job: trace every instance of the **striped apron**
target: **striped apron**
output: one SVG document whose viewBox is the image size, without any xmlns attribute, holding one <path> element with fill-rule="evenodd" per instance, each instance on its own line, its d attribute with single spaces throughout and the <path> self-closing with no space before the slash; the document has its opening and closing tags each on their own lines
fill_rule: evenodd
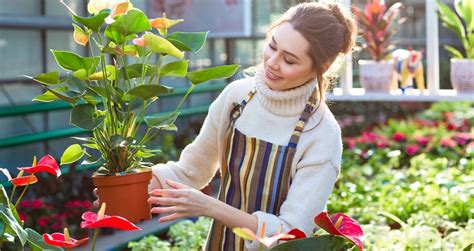
<svg viewBox="0 0 474 251">
<path fill-rule="evenodd" d="M 221 170 L 221 184 L 218 199 L 236 208 L 248 213 L 252 213 L 256 211 L 262 211 L 279 216 L 280 207 L 285 200 L 291 183 L 291 166 L 299 139 L 307 120 L 316 106 L 316 87 L 305 106 L 305 108 L 296 125 L 289 142 L 286 146 L 273 144 L 256 138 L 246 136 L 233 126 L 245 107 L 255 94 L 256 90 L 251 91 L 240 104 L 236 104 L 230 115 L 230 121 L 227 138 L 225 144 L 226 148 Z M 244 250 L 244 240 L 236 235 L 228 228 L 221 223 L 213 220 L 206 244 L 206 250 Z"/>
</svg>

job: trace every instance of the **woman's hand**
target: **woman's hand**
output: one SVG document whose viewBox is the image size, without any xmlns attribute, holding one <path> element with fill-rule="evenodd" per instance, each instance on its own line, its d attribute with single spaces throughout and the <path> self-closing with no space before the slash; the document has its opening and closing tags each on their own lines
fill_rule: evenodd
<svg viewBox="0 0 474 251">
<path fill-rule="evenodd" d="M 150 197 L 147 201 L 158 206 L 152 208 L 150 213 L 161 214 L 170 214 L 159 219 L 159 222 L 163 222 L 175 220 L 181 218 L 204 216 L 208 216 L 210 204 L 214 198 L 206 195 L 198 190 L 177 182 L 166 179 L 166 183 L 172 188 L 168 189 L 155 189 L 150 192 Z"/>
</svg>

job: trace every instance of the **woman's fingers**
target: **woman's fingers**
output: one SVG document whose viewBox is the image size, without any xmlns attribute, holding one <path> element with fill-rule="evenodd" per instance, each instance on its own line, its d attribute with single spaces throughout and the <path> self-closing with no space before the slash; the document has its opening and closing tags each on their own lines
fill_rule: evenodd
<svg viewBox="0 0 474 251">
<path fill-rule="evenodd" d="M 175 189 L 189 189 L 192 188 L 188 186 L 178 182 L 168 179 L 166 179 L 166 181 L 167 185 Z"/>
<path fill-rule="evenodd" d="M 93 205 L 96 207 L 99 207 L 100 204 L 98 194 L 98 189 L 96 188 L 93 189 L 93 194 L 97 199 L 93 201 Z"/>
<path fill-rule="evenodd" d="M 162 217 L 157 221 L 162 222 L 172 221 L 178 219 L 187 217 L 184 214 L 180 213 L 173 213 L 173 214 L 166 216 Z"/>
<path fill-rule="evenodd" d="M 185 197 L 189 195 L 190 191 L 187 189 L 155 189 L 150 192 L 151 195 L 155 196 L 170 197 L 175 197 L 173 198 L 180 197 Z"/>
<path fill-rule="evenodd" d="M 168 207 L 154 207 L 151 209 L 151 213 L 158 214 L 165 214 L 178 213 L 179 211 L 179 207 L 175 206 L 172 206 Z"/>
<path fill-rule="evenodd" d="M 176 198 L 164 197 L 159 197 L 153 196 L 148 199 L 148 201 L 149 203 L 154 204 L 167 206 L 180 204 L 182 203 L 181 199 Z"/>
</svg>

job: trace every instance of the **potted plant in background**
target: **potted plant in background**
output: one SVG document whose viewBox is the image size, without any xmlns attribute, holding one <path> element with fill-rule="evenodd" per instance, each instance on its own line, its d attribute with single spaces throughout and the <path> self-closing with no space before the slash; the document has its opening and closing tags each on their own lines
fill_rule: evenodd
<svg viewBox="0 0 474 251">
<path fill-rule="evenodd" d="M 46 102 L 62 100 L 71 104 L 70 124 L 93 132 L 91 137 L 74 138 L 83 142 L 82 146 L 78 144 L 71 145 L 64 152 L 61 158 L 61 164 L 70 164 L 88 156 L 81 164 L 94 164 L 99 167 L 93 176 L 94 184 L 98 189 L 100 200 L 107 203 L 107 214 L 122 216 L 134 222 L 151 218 L 147 188 L 152 176 L 150 168 L 153 164 L 144 161 L 159 150 L 147 149 L 146 144 L 162 130 L 176 131 L 175 120 L 184 101 L 196 85 L 212 80 L 230 78 L 240 66 L 234 65 L 225 65 L 192 72 L 188 72 L 188 60 L 183 60 L 185 52 L 194 53 L 199 51 L 205 43 L 207 32 L 175 32 L 168 35 L 168 29 L 184 20 L 172 20 L 165 17 L 150 19 L 140 10 L 133 7 L 130 1 L 91 0 L 88 5 L 89 17 L 78 16 L 65 4 L 61 1 L 72 15 L 74 31 L 74 40 L 79 44 L 90 47 L 91 57 L 84 57 L 68 51 L 51 50 L 59 66 L 67 73 L 63 78 L 58 71 L 40 74 L 31 78 L 42 85 L 47 92 L 38 96 L 34 100 Z M 192 84 L 173 112 L 163 116 L 147 115 L 147 110 L 161 95 L 173 92 L 173 87 L 165 86 L 163 77 L 187 78 Z M 146 131 L 140 131 L 142 125 L 146 124 Z M 158 30 L 158 34 L 152 33 L 152 29 Z"/>
<path fill-rule="evenodd" d="M 458 0 L 454 1 L 455 11 L 451 10 L 446 4 L 438 0 L 437 2 L 438 10 L 438 15 L 444 27 L 449 29 L 454 32 L 459 39 L 464 50 L 464 53 L 453 47 L 448 45 L 444 46 L 445 50 L 453 57 L 450 60 L 450 78 L 454 89 L 461 93 L 474 93 L 474 10 L 474 2 L 471 0 Z"/>
<path fill-rule="evenodd" d="M 394 75 L 394 62 L 390 58 L 390 53 L 393 48 L 391 37 L 397 32 L 397 25 L 401 24 L 404 20 L 400 18 L 401 12 L 403 7 L 402 3 L 398 2 L 394 4 L 388 9 L 384 0 L 369 0 L 366 4 L 363 11 L 355 6 L 351 8 L 359 23 L 362 35 L 365 41 L 363 48 L 367 50 L 372 57 L 372 60 L 359 60 L 359 75 L 360 81 L 366 92 L 389 92 Z"/>
</svg>

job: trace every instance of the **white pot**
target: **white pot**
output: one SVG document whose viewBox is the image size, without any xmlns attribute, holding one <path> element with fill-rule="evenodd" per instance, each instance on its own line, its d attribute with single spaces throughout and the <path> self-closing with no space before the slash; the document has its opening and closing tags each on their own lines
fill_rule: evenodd
<svg viewBox="0 0 474 251">
<path fill-rule="evenodd" d="M 451 58 L 450 71 L 450 77 L 453 88 L 459 93 L 474 93 L 474 59 L 461 59 Z"/>
<path fill-rule="evenodd" d="M 376 61 L 372 60 L 359 60 L 359 79 L 362 86 L 366 92 L 378 92 L 389 93 L 391 85 L 394 75 L 394 64 L 393 60 Z"/>
</svg>

